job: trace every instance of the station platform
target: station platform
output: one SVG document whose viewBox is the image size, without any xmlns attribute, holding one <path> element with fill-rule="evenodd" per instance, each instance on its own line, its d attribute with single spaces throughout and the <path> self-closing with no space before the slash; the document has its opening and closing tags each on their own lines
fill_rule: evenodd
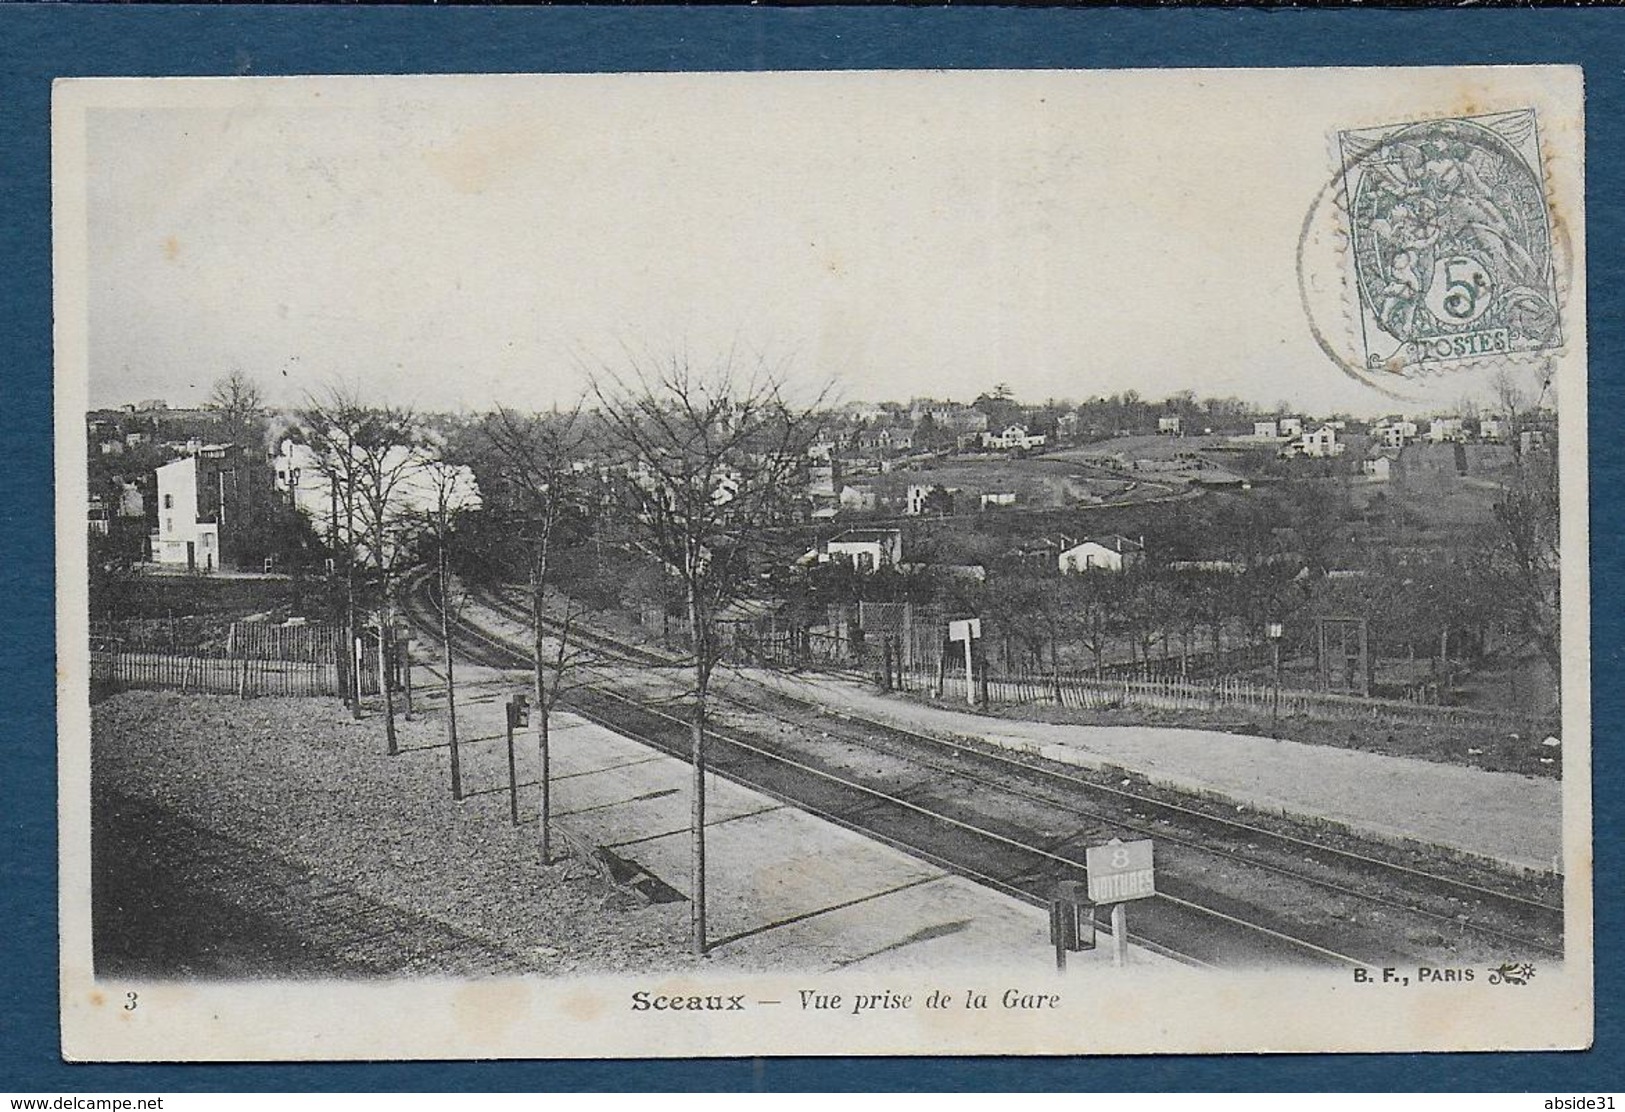
<svg viewBox="0 0 1625 1112">
<path fill-rule="evenodd" d="M 708 916 L 713 958 L 732 967 L 763 971 L 908 970 L 1021 966 L 1053 970 L 1047 912 L 716 775 L 707 781 Z M 690 888 L 690 765 L 569 713 L 557 713 L 552 725 L 554 822 L 579 842 L 629 860 L 685 896 Z M 1069 966 L 1111 962 L 1110 938 L 1103 934 L 1097 950 L 1069 955 Z M 1131 946 L 1130 965 L 1166 964 L 1167 958 Z"/>
<path fill-rule="evenodd" d="M 1252 809 L 1329 822 L 1384 841 L 1424 843 L 1524 871 L 1559 872 L 1563 856 L 1561 782 L 1375 753 L 1215 731 L 1147 726 L 1081 726 L 1013 720 L 884 694 L 856 681 L 757 671 L 750 678 L 790 695 L 891 725 L 935 735 L 968 737 L 1075 766 L 1135 772 L 1164 787 L 1216 795 Z"/>
<path fill-rule="evenodd" d="M 1055 969 L 1047 912 L 882 843 L 713 774 L 707 780 L 708 932 L 712 963 L 755 972 L 895 971 L 1026 967 L 1036 971 Z M 598 856 L 644 891 L 685 899 L 690 891 L 690 764 L 561 709 L 552 715 L 550 731 L 553 830 L 556 836 Z M 491 766 L 479 778 L 504 777 L 494 746 L 505 730 L 503 699 L 526 688 L 499 673 L 471 668 L 457 698 L 460 730 L 471 742 L 464 760 Z M 527 729 L 516 753 L 526 823 L 535 821 L 537 769 L 534 732 Z M 1069 954 L 1069 969 L 1112 964 L 1110 934 L 1100 933 L 1095 951 Z M 1128 961 L 1132 967 L 1166 966 L 1172 959 L 1131 944 Z M 427 679 L 424 704 L 435 708 L 443 691 Z M 488 798 L 487 807 L 506 807 L 498 791 Z"/>
</svg>

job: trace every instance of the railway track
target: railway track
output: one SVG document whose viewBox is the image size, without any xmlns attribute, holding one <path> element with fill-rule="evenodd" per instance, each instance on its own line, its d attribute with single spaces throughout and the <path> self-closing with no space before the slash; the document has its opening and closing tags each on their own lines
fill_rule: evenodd
<svg viewBox="0 0 1625 1112">
<path fill-rule="evenodd" d="M 1056 881 L 1082 877 L 1082 848 L 1114 835 L 1155 837 L 1159 845 L 1159 895 L 1136 906 L 1136 942 L 1187 961 L 1216 965 L 1354 965 L 1392 962 L 1394 922 L 1410 923 L 1413 949 L 1437 963 L 1458 959 L 1468 936 L 1480 950 L 1503 956 L 1560 955 L 1561 908 L 1205 812 L 960 739 L 948 739 L 886 725 L 753 684 L 745 695 L 719 690 L 713 696 L 749 729 L 713 721 L 711 765 L 720 774 L 1031 903 L 1044 904 Z M 676 756 L 687 755 L 688 716 L 614 690 L 609 676 L 571 692 L 569 709 Z M 499 634 L 459 617 L 453 635 L 459 653 L 497 667 L 529 667 L 529 655 Z M 578 626 L 572 634 L 607 657 L 645 668 L 672 668 L 679 660 Z M 439 640 L 432 586 L 422 578 L 414 584 L 413 605 L 428 633 Z M 1324 914 L 1309 917 L 1232 895 L 1238 885 L 1291 906 L 1319 905 Z M 509 620 L 528 620 L 528 610 L 511 599 L 490 596 L 479 601 Z M 814 725 L 828 742 L 792 752 L 782 735 L 805 736 Z"/>
</svg>

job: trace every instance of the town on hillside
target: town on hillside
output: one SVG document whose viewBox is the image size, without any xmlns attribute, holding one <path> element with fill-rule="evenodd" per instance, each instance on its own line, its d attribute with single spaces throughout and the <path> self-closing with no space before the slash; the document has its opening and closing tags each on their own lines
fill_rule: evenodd
<svg viewBox="0 0 1625 1112">
<path fill-rule="evenodd" d="M 738 554 L 750 569 L 721 612 L 727 642 L 769 653 L 781 641 L 850 657 L 875 643 L 867 615 L 908 611 L 900 635 L 913 662 L 939 652 L 943 623 L 954 616 L 985 615 L 989 666 L 1022 675 L 1053 671 L 1179 677 L 1242 676 L 1292 687 L 1546 716 L 1555 706 L 1555 566 L 1532 567 L 1518 507 L 1555 474 L 1556 414 L 1513 397 L 1501 404 L 1366 420 L 1180 394 L 1156 401 L 1129 395 L 1032 404 L 995 385 L 976 399 L 842 404 L 810 413 L 793 461 L 773 476 L 772 518 Z M 181 410 L 155 400 L 87 414 L 93 618 L 114 621 L 188 611 L 181 599 L 212 581 L 267 581 L 283 620 L 329 618 L 341 577 L 375 592 L 382 573 L 425 557 L 441 540 L 470 575 L 523 575 L 500 524 L 527 513 L 524 434 L 545 441 L 550 414 L 527 418 L 533 427 L 504 430 L 509 412 L 473 417 L 370 411 L 358 398 L 273 411 L 244 374 L 223 377 L 209 406 Z M 632 535 L 623 488 L 654 490 L 663 481 L 590 406 L 573 415 L 564 472 L 574 504 L 565 562 L 589 545 L 593 558 L 561 579 L 598 610 L 669 637 L 689 619 L 655 556 Z M 1325 660 L 1321 641 L 1329 618 L 1359 622 L 1359 667 Z M 721 504 L 739 478 L 722 459 L 709 479 Z M 1274 627 L 1282 674 L 1268 673 Z"/>
</svg>

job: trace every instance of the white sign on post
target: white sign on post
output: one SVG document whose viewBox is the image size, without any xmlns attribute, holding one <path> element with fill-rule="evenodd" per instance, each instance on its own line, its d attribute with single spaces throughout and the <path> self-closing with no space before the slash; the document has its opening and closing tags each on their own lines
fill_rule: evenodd
<svg viewBox="0 0 1625 1112">
<path fill-rule="evenodd" d="M 965 648 L 966 692 L 967 703 L 972 706 L 976 706 L 972 642 L 981 636 L 980 618 L 970 618 L 949 621 L 949 642 L 963 641 Z"/>
<path fill-rule="evenodd" d="M 1114 903 L 1155 896 L 1153 853 L 1153 841 L 1145 839 L 1127 843 L 1116 840 L 1105 845 L 1089 847 L 1086 851 L 1086 863 L 1089 899 L 1096 904 Z"/>
</svg>

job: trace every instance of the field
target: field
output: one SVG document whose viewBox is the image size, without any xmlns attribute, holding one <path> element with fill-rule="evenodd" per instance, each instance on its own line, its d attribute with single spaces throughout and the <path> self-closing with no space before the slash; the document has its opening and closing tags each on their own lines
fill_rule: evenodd
<svg viewBox="0 0 1625 1112">
<path fill-rule="evenodd" d="M 1225 445 L 1231 438 L 1219 436 L 1196 436 L 1178 437 L 1155 435 L 1141 435 L 1119 437 L 1065 449 L 1050 454 L 1051 459 L 1087 462 L 1105 457 L 1120 456 L 1127 460 L 1143 459 L 1157 461 L 1170 461 L 1183 454 L 1195 453 Z"/>
<path fill-rule="evenodd" d="M 889 474 L 852 480 L 868 483 L 900 497 L 908 485 L 933 484 L 963 491 L 970 498 L 956 506 L 956 513 L 976 512 L 980 494 L 1013 491 L 1017 496 L 1016 508 L 1056 508 L 1134 498 L 1163 496 L 1173 491 L 1172 485 L 1126 476 L 1119 477 L 1082 462 L 1051 455 L 1021 457 L 989 454 L 956 457 L 897 466 Z"/>
</svg>

